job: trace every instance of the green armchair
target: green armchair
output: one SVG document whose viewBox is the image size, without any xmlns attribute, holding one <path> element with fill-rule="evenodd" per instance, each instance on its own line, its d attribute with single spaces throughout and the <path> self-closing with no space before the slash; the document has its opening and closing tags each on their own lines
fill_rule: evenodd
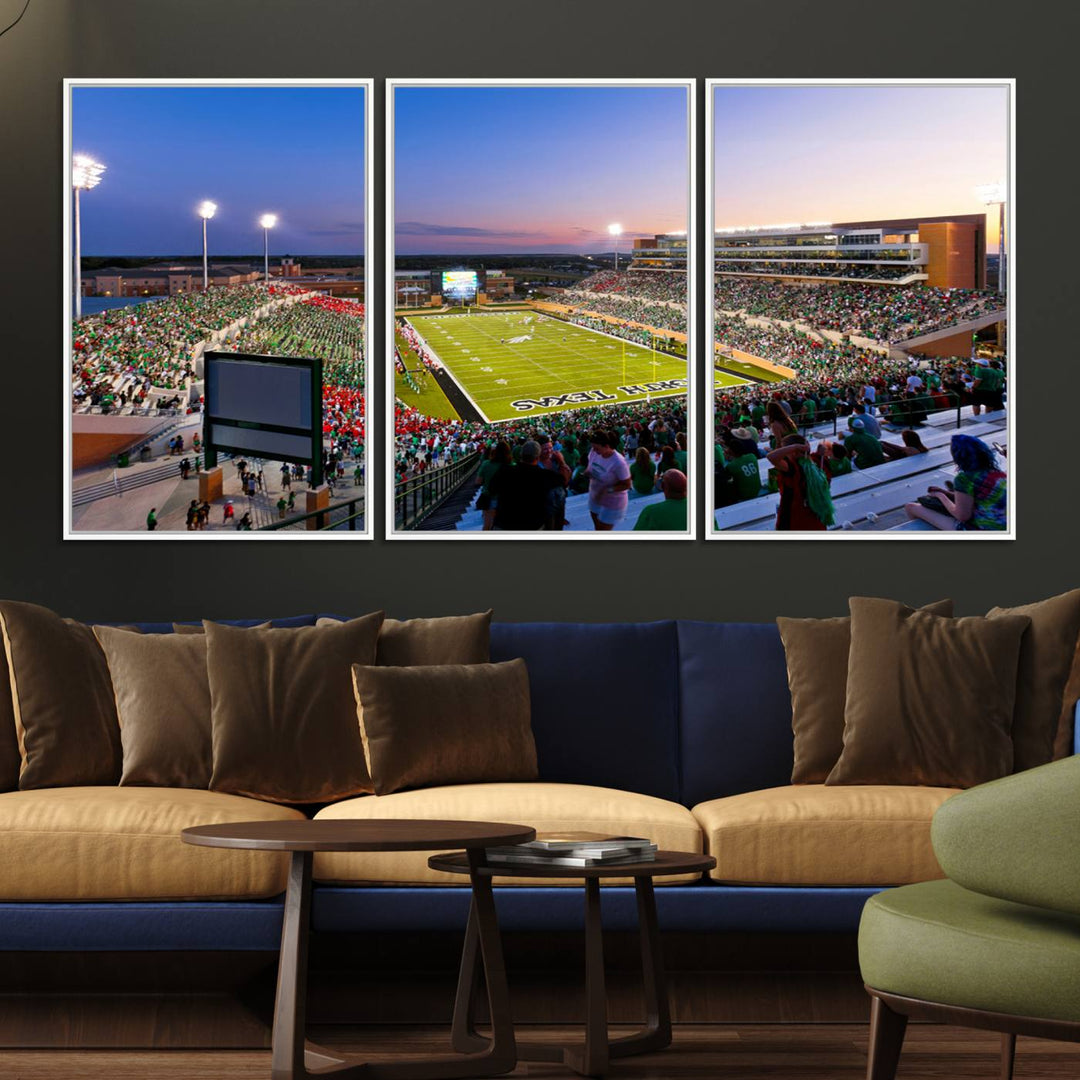
<svg viewBox="0 0 1080 1080">
<path fill-rule="evenodd" d="M 868 1080 L 893 1080 L 909 1017 L 1003 1032 L 1002 1078 L 1011 1080 L 1017 1034 L 1080 1042 L 1080 755 L 973 788 L 946 801 L 935 814 L 932 827 L 933 847 L 947 879 L 890 889 L 868 900 L 859 929 L 860 971 L 872 1000 Z"/>
</svg>

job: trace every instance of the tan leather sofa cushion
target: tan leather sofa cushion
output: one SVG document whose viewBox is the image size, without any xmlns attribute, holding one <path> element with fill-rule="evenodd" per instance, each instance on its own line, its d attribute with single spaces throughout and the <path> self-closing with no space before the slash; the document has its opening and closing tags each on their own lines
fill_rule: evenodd
<svg viewBox="0 0 1080 1080">
<path fill-rule="evenodd" d="M 187 826 L 256 820 L 296 820 L 305 817 L 300 811 L 232 795 L 197 790 L 138 787 L 73 787 L 0 793 L 0 901 L 216 900 L 266 898 L 282 893 L 286 883 L 287 856 L 267 852 L 220 850 L 183 844 L 178 834 Z"/>
<path fill-rule="evenodd" d="M 935 810 L 958 789 L 908 786 L 827 786 L 819 784 L 772 788 L 704 802 L 692 810 L 704 833 L 705 851 L 717 858 L 717 866 L 709 875 L 715 880 L 729 883 L 786 886 L 891 886 L 943 877 L 930 844 L 930 823 Z"/>
<path fill-rule="evenodd" d="M 456 785 L 357 798 L 326 807 L 316 815 L 316 820 L 391 818 L 431 818 L 496 821 L 531 826 L 541 832 L 583 831 L 648 837 L 662 848 L 699 853 L 702 849 L 701 830 L 688 808 L 651 796 L 592 786 L 534 782 Z M 428 852 L 396 853 L 322 853 L 315 856 L 314 875 L 318 882 L 438 885 L 464 885 L 465 877 L 428 870 Z M 581 884 L 567 879 L 515 879 L 496 877 L 495 884 L 532 886 Z M 697 875 L 657 879 L 657 884 L 669 884 L 696 879 Z M 605 884 L 626 883 L 626 879 L 605 880 Z"/>
</svg>

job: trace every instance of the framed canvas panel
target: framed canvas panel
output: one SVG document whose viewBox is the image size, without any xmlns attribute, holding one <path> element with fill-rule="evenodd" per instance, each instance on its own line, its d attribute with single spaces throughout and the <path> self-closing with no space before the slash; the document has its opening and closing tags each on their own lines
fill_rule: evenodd
<svg viewBox="0 0 1080 1080">
<path fill-rule="evenodd" d="M 1015 538 L 1016 293 L 1014 80 L 713 80 L 706 82 L 708 250 L 704 259 L 708 334 L 709 420 L 707 539 L 996 540 Z"/>
<path fill-rule="evenodd" d="M 371 79 L 209 80 L 66 79 L 64 83 L 64 334 L 64 539 L 236 540 L 370 539 L 370 320 L 365 316 L 371 263 Z"/>
<path fill-rule="evenodd" d="M 390 539 L 692 539 L 695 532 L 696 409 L 694 308 L 697 278 L 695 258 L 694 80 L 451 80 L 391 79 L 387 91 L 386 533 Z"/>
</svg>

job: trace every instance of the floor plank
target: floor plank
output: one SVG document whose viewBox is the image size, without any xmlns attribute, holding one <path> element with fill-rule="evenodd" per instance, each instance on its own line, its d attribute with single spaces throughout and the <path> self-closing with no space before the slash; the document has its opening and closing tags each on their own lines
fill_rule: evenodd
<svg viewBox="0 0 1080 1080">
<path fill-rule="evenodd" d="M 821 1024 L 817 1025 L 681 1025 L 676 1028 L 674 1046 L 664 1052 L 616 1062 L 610 1076 L 630 1080 L 863 1080 L 868 1031 L 864 1025 Z M 201 1052 L 7 1051 L 0 1053 L 0 1080 L 265 1080 L 269 1075 L 269 1052 L 227 1051 Z M 910 1026 L 897 1080 L 992 1080 L 998 1076 L 999 1038 L 996 1034 L 922 1024 Z M 313 1033 L 323 1045 L 381 1060 L 445 1051 L 447 1029 L 403 1027 L 326 1028 Z M 1018 1043 L 1016 1080 L 1063 1080 L 1080 1076 L 1080 1045 L 1021 1038 Z M 557 1065 L 522 1063 L 511 1076 L 517 1080 L 567 1080 L 575 1075 Z M 564 1027 L 528 1027 L 528 1039 L 565 1043 L 576 1037 L 577 1029 Z"/>
</svg>

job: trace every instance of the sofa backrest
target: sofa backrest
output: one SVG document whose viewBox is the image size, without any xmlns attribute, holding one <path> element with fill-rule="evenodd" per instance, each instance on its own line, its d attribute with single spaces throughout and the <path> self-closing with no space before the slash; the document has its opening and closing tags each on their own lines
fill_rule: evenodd
<svg viewBox="0 0 1080 1080">
<path fill-rule="evenodd" d="M 279 618 L 269 620 L 256 618 L 250 619 L 228 619 L 216 620 L 224 625 L 242 627 L 250 627 L 260 625 L 264 622 L 271 621 L 271 625 L 276 628 L 285 628 L 315 625 L 316 615 L 299 615 Z M 146 634 L 155 633 L 173 633 L 173 622 L 144 622 L 142 623 L 112 623 L 104 625 L 122 626 L 134 626 L 141 632 Z M 187 625 L 202 625 L 200 620 L 182 620 Z"/>
<path fill-rule="evenodd" d="M 493 623 L 491 630 L 491 660 L 496 663 L 522 656 L 528 666 L 540 779 L 612 787 L 677 801 L 680 797 L 678 751 L 679 682 L 676 623 L 670 622 L 606 624 L 545 623 Z"/>
<path fill-rule="evenodd" d="M 680 691 L 680 751 L 681 801 L 690 806 L 706 800 L 790 783 L 793 761 L 792 713 L 784 650 L 776 624 L 722 623 L 683 621 L 677 623 Z"/>
<path fill-rule="evenodd" d="M 664 621 L 645 623 L 492 623 L 491 661 L 500 662 L 520 657 L 527 662 L 532 702 L 532 719 L 541 780 L 612 787 L 693 805 L 711 799 L 789 783 L 793 761 L 790 700 L 783 647 L 775 624 Z M 315 615 L 275 618 L 274 627 L 313 625 Z M 144 633 L 170 633 L 172 623 L 136 623 Z M 251 626 L 262 619 L 222 620 L 230 625 Z"/>
</svg>

